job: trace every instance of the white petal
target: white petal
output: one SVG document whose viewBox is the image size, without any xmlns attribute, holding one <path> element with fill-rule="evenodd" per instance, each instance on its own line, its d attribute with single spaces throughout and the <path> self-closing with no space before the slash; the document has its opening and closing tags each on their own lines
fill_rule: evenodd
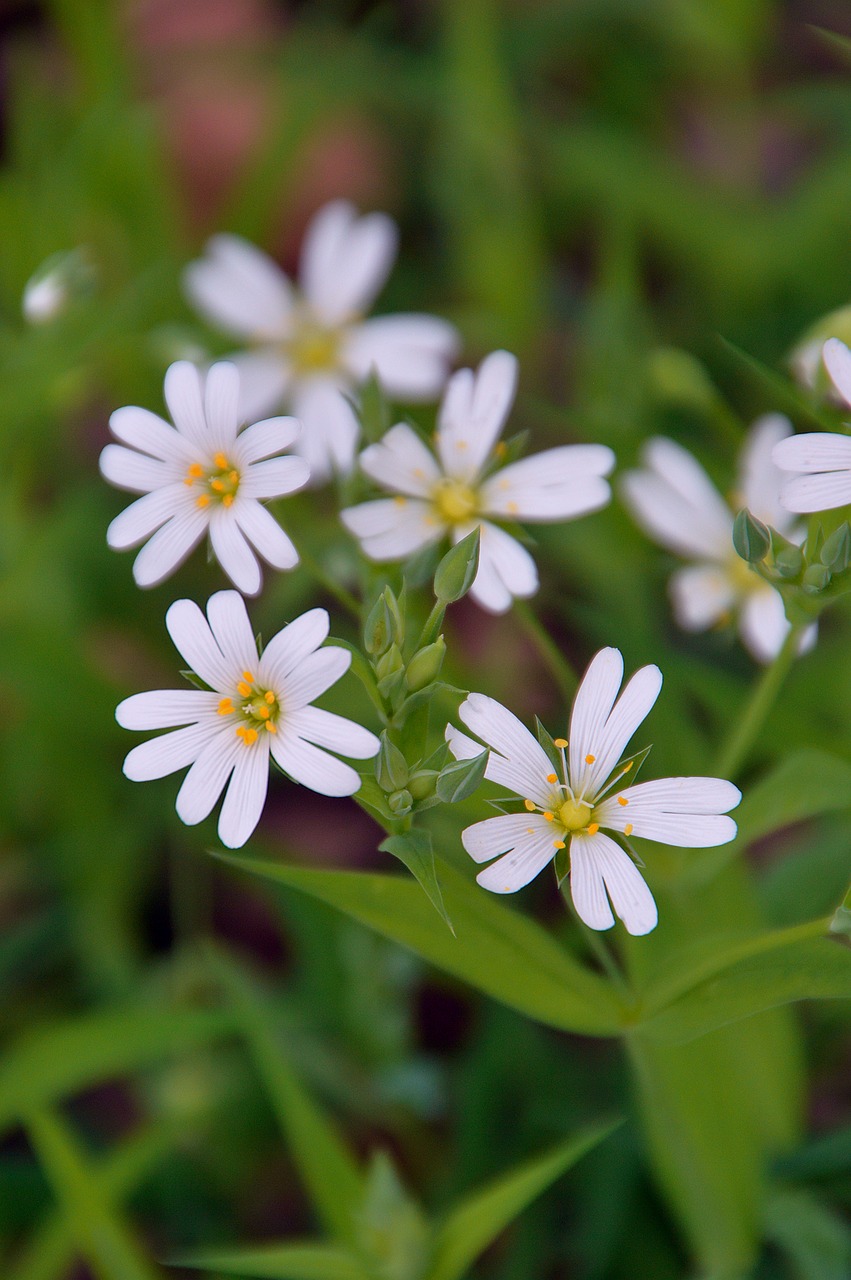
<svg viewBox="0 0 851 1280">
<path fill-rule="evenodd" d="M 785 483 L 781 490 L 780 497 L 781 502 L 790 512 L 807 513 L 829 510 L 851 503 L 851 470 L 797 476 Z"/>
<path fill-rule="evenodd" d="M 745 645 L 756 660 L 763 663 L 771 662 L 781 649 L 790 628 L 781 595 L 766 583 L 764 589 L 758 588 L 749 594 L 743 603 L 739 619 L 739 631 Z"/>
<path fill-rule="evenodd" d="M 234 505 L 233 509 L 238 525 L 246 537 L 260 555 L 273 567 L 283 571 L 291 569 L 298 564 L 299 556 L 290 538 L 267 510 L 254 500 L 241 498 Z"/>
<path fill-rule="evenodd" d="M 280 691 L 289 673 L 299 667 L 309 654 L 317 650 L 329 633 L 330 619 L 326 609 L 314 608 L 294 619 L 271 639 L 263 651 L 260 663 L 260 677 L 263 683 L 276 691 Z"/>
<path fill-rule="evenodd" d="M 236 736 L 233 721 L 223 726 L 212 736 L 187 773 L 176 798 L 176 813 L 186 825 L 196 825 L 208 816 L 218 800 L 240 754 L 251 750 Z"/>
<path fill-rule="evenodd" d="M 166 626 L 173 642 L 189 668 L 213 689 L 221 693 L 230 693 L 239 676 L 225 659 L 213 636 L 208 621 L 198 606 L 191 600 L 184 599 L 173 602 L 166 614 Z"/>
<path fill-rule="evenodd" d="M 337 682 L 350 667 L 352 654 L 347 650 L 332 646 L 315 651 L 303 659 L 297 670 L 291 671 L 286 678 L 284 685 L 277 690 L 284 714 L 301 709 Z"/>
<path fill-rule="evenodd" d="M 207 604 L 207 616 L 213 637 L 223 656 L 230 674 L 230 687 L 242 680 L 244 671 L 256 673 L 258 662 L 257 646 L 244 601 L 237 591 L 223 590 L 211 596 Z"/>
<path fill-rule="evenodd" d="M 220 234 L 208 241 L 204 258 L 189 265 L 184 274 L 184 286 L 191 303 L 208 319 L 225 331 L 247 338 L 279 337 L 286 333 L 293 302 L 291 286 L 287 278 L 272 259 L 247 241 L 234 235 Z"/>
<path fill-rule="evenodd" d="M 541 832 L 536 831 L 534 835 L 528 835 L 517 843 L 514 849 L 493 863 L 476 877 L 478 884 L 492 892 L 501 893 L 513 893 L 524 887 L 551 862 L 556 853 L 551 831 Z"/>
<path fill-rule="evenodd" d="M 398 424 L 389 430 L 381 441 L 366 448 L 359 458 L 361 470 L 378 484 L 391 492 L 414 497 L 427 498 L 440 479 L 442 474 L 433 455 L 412 428 L 405 424 Z"/>
<path fill-rule="evenodd" d="M 403 559 L 442 537 L 446 528 L 435 519 L 429 505 L 419 500 L 400 497 L 366 503 L 341 511 L 340 517 L 346 528 L 360 540 L 365 554 L 373 560 L 382 561 Z"/>
<path fill-rule="evenodd" d="M 507 533 L 484 520 L 480 527 L 480 548 L 478 569 L 470 593 L 479 605 L 494 613 L 506 612 L 514 598 L 527 598 L 537 591 L 539 583 L 535 562 L 525 548 Z M 458 529 L 458 536 L 464 531 Z"/>
<path fill-rule="evenodd" d="M 436 317 L 417 314 L 404 314 L 373 318 L 349 331 L 342 358 L 355 381 L 363 381 L 374 370 L 387 394 L 394 399 L 413 401 L 431 401 L 439 395 L 447 379 L 448 367 L 458 350 L 459 338 L 454 326 Z"/>
<path fill-rule="evenodd" d="M 601 876 L 615 912 L 631 935 L 641 936 L 650 932 L 657 924 L 658 916 L 652 894 L 629 856 L 613 840 L 601 833 L 592 836 L 572 837 L 570 848 L 571 870 L 571 892 L 578 915 L 593 929 L 607 929 L 613 923 L 610 912 L 601 910 L 599 880 Z"/>
<path fill-rule="evenodd" d="M 322 321 L 332 324 L 338 324 L 368 309 L 387 278 L 396 255 L 398 235 L 395 223 L 386 215 L 375 213 L 358 218 L 352 204 L 339 200 L 325 205 L 314 217 L 306 231 L 301 256 L 299 277 L 305 296 Z"/>
<path fill-rule="evenodd" d="M 262 576 L 257 559 L 239 528 L 232 509 L 221 508 L 214 512 L 210 520 L 210 537 L 213 550 L 220 564 L 233 583 L 243 594 L 251 596 L 258 593 L 262 584 Z"/>
<path fill-rule="evenodd" d="M 241 419 L 238 411 L 240 378 L 236 367 L 232 362 L 221 361 L 212 365 L 206 376 L 204 391 L 204 411 L 208 429 L 209 447 L 211 451 L 230 451 L 234 444 Z"/>
<path fill-rule="evenodd" d="M 235 461 L 241 466 L 246 466 L 282 452 L 291 446 L 300 433 L 300 425 L 295 417 L 285 416 L 277 416 L 257 421 L 243 430 L 238 436 L 234 453 Z"/>
<path fill-rule="evenodd" d="M 793 434 L 792 424 L 785 415 L 773 413 L 761 416 L 752 425 L 747 435 L 740 461 L 740 487 L 742 503 L 759 519 L 782 532 L 788 529 L 790 522 L 788 513 L 781 505 L 779 499 L 780 488 L 785 478 L 773 460 L 773 451 L 779 443 Z"/>
<path fill-rule="evenodd" d="M 117 722 L 124 728 L 138 730 L 149 730 L 175 727 L 202 721 L 215 715 L 219 699 L 216 693 L 194 690 L 167 690 L 143 692 L 124 699 L 118 706 L 115 713 Z"/>
<path fill-rule="evenodd" d="M 281 457 L 258 462 L 248 467 L 244 473 L 240 483 L 239 494 L 248 499 L 274 499 L 299 490 L 306 485 L 310 477 L 308 464 L 300 457 Z"/>
<path fill-rule="evenodd" d="M 335 472 L 346 476 L 353 469 L 360 428 L 351 405 L 334 382 L 327 378 L 318 377 L 301 382 L 294 386 L 292 394 L 292 408 L 303 429 L 294 445 L 294 450 L 308 463 L 312 484 L 324 483 Z"/>
<path fill-rule="evenodd" d="M 597 510 L 606 505 L 611 497 L 610 487 L 604 478 L 614 466 L 615 456 L 606 446 L 590 445 L 575 445 L 548 450 L 511 464 L 488 479 L 481 488 L 482 509 L 489 514 L 498 514 L 508 518 L 536 522 L 569 519 Z"/>
<path fill-rule="evenodd" d="M 351 766 L 322 750 L 302 740 L 284 727 L 274 736 L 270 745 L 273 756 L 284 771 L 297 782 L 323 795 L 338 797 L 352 795 L 359 789 L 361 782 L 360 776 Z"/>
<path fill-rule="evenodd" d="M 161 418 L 145 409 L 135 406 L 125 406 L 114 411 L 109 420 L 110 428 L 117 439 L 130 447 L 165 461 L 180 464 L 183 468 L 196 459 L 196 452 L 190 443 Z"/>
<path fill-rule="evenodd" d="M 474 824 L 463 831 L 461 837 L 463 846 L 468 854 L 478 863 L 487 862 L 501 854 L 509 852 L 519 845 L 529 843 L 529 837 L 546 837 L 549 841 L 550 857 L 555 855 L 551 825 L 539 813 L 502 814 Z"/>
<path fill-rule="evenodd" d="M 109 482 L 119 488 L 138 493 L 145 493 L 182 481 L 182 470 L 179 465 L 164 462 L 116 444 L 109 444 L 102 450 L 99 461 L 100 472 Z"/>
<path fill-rule="evenodd" d="M 570 766 L 571 782 L 576 792 L 593 796 L 597 794 L 621 758 L 628 743 L 653 706 L 661 689 L 662 675 L 656 665 L 647 665 L 637 671 L 626 685 L 599 732 L 586 738 L 582 732 L 578 739 L 571 719 Z M 611 686 L 607 676 L 601 685 L 601 704 L 605 707 Z M 575 774 L 573 761 L 579 757 L 579 772 Z M 589 763 L 586 758 L 589 754 L 595 758 Z"/>
<path fill-rule="evenodd" d="M 576 693 L 570 718 L 568 756 L 570 779 L 575 788 L 586 774 L 587 769 L 586 754 L 597 754 L 597 745 L 602 739 L 605 724 L 611 712 L 623 678 L 623 659 L 619 650 L 609 647 L 601 650 L 594 656 L 583 677 Z"/>
<path fill-rule="evenodd" d="M 179 511 L 191 507 L 187 497 L 186 487 L 181 482 L 149 493 L 135 501 L 115 518 L 108 527 L 106 536 L 108 545 L 114 549 L 121 550 L 139 544 Z"/>
<path fill-rule="evenodd" d="M 846 404 L 851 404 L 851 353 L 846 345 L 837 338 L 831 338 L 826 341 L 822 350 L 822 356 L 823 362 L 834 385 Z"/>
<path fill-rule="evenodd" d="M 377 754 L 380 747 L 379 739 L 369 730 L 346 718 L 313 706 L 305 706 L 296 711 L 288 711 L 285 722 L 299 737 L 320 747 L 327 748 L 346 756 L 358 759 L 370 758 Z"/>
<path fill-rule="evenodd" d="M 183 768 L 198 756 L 210 740 L 215 729 L 208 721 L 181 728 L 141 744 L 130 751 L 124 762 L 123 771 L 131 781 L 148 781 L 164 777 Z"/>
<path fill-rule="evenodd" d="M 726 843 L 735 838 L 737 829 L 734 821 L 724 814 L 739 803 L 742 795 L 735 786 L 723 779 L 683 777 L 657 780 L 621 790 L 595 808 L 594 818 L 601 825 L 617 831 L 623 831 L 628 822 L 632 828 L 631 835 L 681 847 L 694 848 L 710 847 Z"/>
<path fill-rule="evenodd" d="M 542 805 L 549 803 L 552 788 L 547 786 L 542 778 L 530 774 L 529 770 L 510 762 L 497 753 L 492 751 L 487 762 L 485 777 L 519 796 L 530 799 Z M 470 738 L 452 725 L 446 725 L 445 736 L 448 746 L 456 759 L 471 759 L 482 754 L 485 748 L 483 744 Z"/>
<path fill-rule="evenodd" d="M 192 506 L 177 513 L 153 535 L 136 557 L 133 567 L 134 581 L 141 587 L 152 587 L 165 579 L 183 562 L 202 538 L 208 526 L 208 520 L 204 512 Z"/>
<path fill-rule="evenodd" d="M 459 708 L 459 716 L 471 731 L 496 752 L 511 766 L 512 784 L 518 796 L 545 803 L 551 791 L 544 780 L 553 770 L 548 757 L 537 740 L 514 714 L 494 699 L 478 693 L 471 693 Z M 485 775 L 495 781 L 501 781 L 491 770 L 492 756 Z"/>
<path fill-rule="evenodd" d="M 439 415 L 439 428 L 437 438 L 438 452 L 447 475 L 469 480 L 476 477 L 490 454 L 501 432 L 515 396 L 518 370 L 517 359 L 506 351 L 496 351 L 484 359 L 471 382 L 469 371 L 462 371 L 451 378 Z"/>
<path fill-rule="evenodd" d="M 621 493 L 635 520 L 648 534 L 666 548 L 684 556 L 715 559 L 726 557 L 730 549 L 733 517 L 723 500 L 696 459 L 686 450 L 666 438 L 656 437 L 647 443 L 642 454 L 645 469 L 626 473 L 621 479 Z"/>
<path fill-rule="evenodd" d="M 851 469 L 851 437 L 825 432 L 815 432 L 807 434 L 793 436 L 776 445 L 772 453 L 773 462 L 780 470 L 805 473 L 816 473 L 832 471 L 843 471 Z"/>
<path fill-rule="evenodd" d="M 179 432 L 198 449 L 208 454 L 210 450 L 210 439 L 204 412 L 201 377 L 197 368 L 190 361 L 182 360 L 174 363 L 167 369 L 164 382 L 164 395 L 173 421 Z"/>
<path fill-rule="evenodd" d="M 670 579 L 669 588 L 674 614 L 678 625 L 686 630 L 702 631 L 718 622 L 734 605 L 736 592 L 732 579 L 724 569 L 716 565 L 699 565 L 686 567 L 675 572 Z"/>
<path fill-rule="evenodd" d="M 241 750 L 237 755 L 235 767 L 223 802 L 218 825 L 218 834 L 223 844 L 230 848 L 238 848 L 245 844 L 257 826 L 264 806 L 268 787 L 269 759 L 268 735 L 264 735 L 254 744 Z"/>
<path fill-rule="evenodd" d="M 250 423 L 281 407 L 290 381 L 290 366 L 276 347 L 245 353 L 232 353 L 227 357 L 238 369 L 240 377 L 240 396 L 238 410 L 239 419 Z"/>
</svg>

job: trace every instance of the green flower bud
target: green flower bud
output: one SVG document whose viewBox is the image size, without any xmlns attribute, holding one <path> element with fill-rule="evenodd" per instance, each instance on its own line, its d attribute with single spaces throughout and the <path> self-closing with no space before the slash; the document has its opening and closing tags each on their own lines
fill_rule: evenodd
<svg viewBox="0 0 851 1280">
<path fill-rule="evenodd" d="M 820 562 L 834 573 L 843 573 L 848 567 L 851 562 L 851 529 L 846 521 L 834 531 L 826 540 L 820 551 Z"/>
<path fill-rule="evenodd" d="M 831 571 L 822 564 L 812 564 L 805 571 L 802 582 L 802 588 L 808 595 L 815 595 L 820 593 L 829 585 L 831 578 Z"/>
<path fill-rule="evenodd" d="M 441 634 L 436 641 L 424 647 L 414 654 L 408 665 L 406 675 L 406 685 L 409 691 L 415 692 L 424 688 L 432 683 L 437 677 L 441 669 L 446 649 L 444 638 Z"/>
<path fill-rule="evenodd" d="M 768 527 L 751 514 L 745 507 L 736 516 L 733 529 L 733 545 L 738 555 L 747 562 L 753 564 L 761 562 L 767 554 L 771 545 L 771 537 Z"/>
<path fill-rule="evenodd" d="M 377 681 L 377 688 L 383 700 L 396 710 L 404 699 L 405 693 L 405 669 L 400 668 Z"/>
<path fill-rule="evenodd" d="M 364 626 L 364 645 L 367 653 L 375 657 L 384 654 L 392 641 L 392 623 L 383 594 L 376 601 L 370 610 Z"/>
<path fill-rule="evenodd" d="M 380 738 L 381 746 L 375 761 L 375 775 L 379 785 L 387 793 L 396 792 L 407 785 L 409 774 L 408 766 L 403 754 L 388 737 L 386 731 L 383 731 Z"/>
<path fill-rule="evenodd" d="M 478 525 L 473 531 L 455 545 L 440 561 L 434 579 L 434 594 L 441 603 L 452 603 L 462 598 L 469 590 L 475 578 L 478 567 L 479 557 L 480 529 Z"/>
<path fill-rule="evenodd" d="M 374 666 L 377 678 L 381 680 L 394 673 L 403 669 L 404 665 L 401 652 L 395 641 Z"/>
<path fill-rule="evenodd" d="M 791 580 L 798 577 L 804 569 L 804 557 L 800 548 L 789 544 L 776 553 L 774 564 L 778 574 L 783 578 Z"/>
<path fill-rule="evenodd" d="M 388 807 L 393 814 L 398 817 L 402 817 L 410 813 L 413 806 L 413 798 L 409 790 L 405 789 L 401 789 L 389 795 L 387 801 Z"/>
<path fill-rule="evenodd" d="M 415 800 L 419 801 L 427 798 L 434 794 L 436 782 L 439 775 L 437 770 L 429 769 L 423 769 L 411 774 L 408 780 L 408 789 Z"/>
<path fill-rule="evenodd" d="M 437 795 L 444 803 L 453 803 L 465 799 L 474 792 L 482 781 L 489 756 L 489 751 L 483 749 L 480 755 L 469 759 L 454 761 L 444 768 L 437 779 L 436 788 Z"/>
</svg>

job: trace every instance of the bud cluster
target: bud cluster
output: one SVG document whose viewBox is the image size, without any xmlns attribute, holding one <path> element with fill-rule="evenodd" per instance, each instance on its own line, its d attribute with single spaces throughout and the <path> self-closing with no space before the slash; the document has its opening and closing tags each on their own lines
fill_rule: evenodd
<svg viewBox="0 0 851 1280">
<path fill-rule="evenodd" d="M 794 625 L 804 625 L 814 620 L 833 599 L 851 590 L 851 527 L 845 521 L 827 536 L 820 521 L 814 522 L 804 543 L 798 546 L 758 519 L 746 508 L 738 513 L 734 523 L 733 542 L 737 554 L 782 595 L 789 621 Z"/>
</svg>

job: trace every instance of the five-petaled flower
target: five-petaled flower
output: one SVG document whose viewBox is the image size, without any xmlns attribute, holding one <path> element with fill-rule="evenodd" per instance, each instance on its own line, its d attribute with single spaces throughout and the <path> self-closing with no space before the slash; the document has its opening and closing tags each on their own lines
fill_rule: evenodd
<svg viewBox="0 0 851 1280">
<path fill-rule="evenodd" d="M 318 607 L 298 617 L 276 634 L 259 656 L 244 602 L 238 593 L 229 590 L 214 594 L 207 603 L 207 617 L 187 598 L 173 603 L 166 615 L 166 626 L 180 654 L 209 690 L 177 690 L 142 692 L 126 699 L 117 707 L 116 718 L 123 727 L 136 730 L 175 729 L 133 748 L 124 762 L 124 773 L 133 781 L 155 780 L 191 765 L 177 795 L 177 815 L 190 826 L 207 818 L 227 784 L 218 825 L 219 837 L 226 846 L 237 849 L 247 841 L 259 821 L 267 793 L 270 755 L 291 778 L 321 794 L 336 797 L 352 795 L 360 786 L 360 776 L 350 765 L 329 754 L 324 747 L 357 759 L 373 757 L 380 747 L 376 735 L 350 720 L 309 704 L 345 674 L 352 655 L 341 647 L 320 647 L 330 631 L 328 612 Z"/>
<path fill-rule="evenodd" d="M 490 748 L 485 777 L 515 793 L 524 802 L 522 811 L 489 818 L 466 829 L 461 836 L 465 849 L 477 863 L 498 859 L 476 877 L 479 883 L 495 893 L 515 892 L 531 881 L 563 848 L 569 852 L 571 897 L 579 917 L 592 929 L 605 930 L 614 924 L 611 906 L 634 936 L 649 933 L 658 921 L 653 896 L 622 843 L 634 836 L 688 848 L 711 847 L 733 840 L 737 824 L 725 815 L 742 798 L 738 789 L 726 780 L 703 777 L 678 777 L 626 786 L 633 764 L 621 759 L 626 745 L 655 702 L 663 679 L 655 664 L 640 668 L 618 696 L 623 676 L 623 659 L 618 649 L 605 648 L 594 657 L 578 689 L 571 716 L 568 739 L 555 739 L 561 759 L 559 771 L 538 741 L 511 712 L 491 698 L 473 692 L 458 710 L 463 723 Z M 482 745 L 449 725 L 446 736 L 452 753 L 461 760 L 481 754 Z"/>
<path fill-rule="evenodd" d="M 744 506 L 791 541 L 802 540 L 805 532 L 779 503 L 781 477 L 771 458 L 773 449 L 793 431 L 790 422 L 780 414 L 763 415 L 752 425 L 741 454 L 737 492 L 729 506 L 692 454 L 666 437 L 650 438 L 642 452 L 643 468 L 626 473 L 621 480 L 621 493 L 637 523 L 661 545 L 696 564 L 677 570 L 671 577 L 669 588 L 676 622 L 685 630 L 701 631 L 727 620 L 737 612 L 739 633 L 750 654 L 760 662 L 770 662 L 780 650 L 790 628 L 780 594 L 736 555 L 731 538 L 735 512 Z M 804 632 L 800 645 L 802 652 L 816 641 L 815 625 Z"/>
<path fill-rule="evenodd" d="M 837 433 L 815 432 L 785 439 L 776 446 L 773 455 L 774 464 L 783 471 L 794 473 L 786 478 L 780 492 L 780 501 L 789 512 L 806 513 L 825 511 L 851 503 L 851 438 Z M 837 338 L 831 338 L 824 344 L 822 356 L 824 364 L 837 391 L 846 405 L 851 405 L 851 350 Z"/>
<path fill-rule="evenodd" d="M 347 395 L 375 371 L 388 395 L 406 401 L 431 401 L 440 394 L 459 342 L 455 328 L 442 319 L 422 314 L 403 314 L 361 319 L 386 281 L 397 251 L 397 228 L 390 218 L 378 212 L 359 218 L 349 201 L 335 200 L 318 211 L 307 228 L 300 258 L 297 290 L 272 258 L 235 235 L 217 235 L 208 242 L 205 257 L 187 267 L 184 286 L 192 303 L 213 324 L 248 343 L 252 350 L 232 356 L 242 375 L 242 412 L 248 418 L 270 412 L 286 402 L 304 427 L 296 448 L 310 463 L 312 483 L 323 481 L 334 471 L 345 474 L 353 468 L 359 427 Z"/>
<path fill-rule="evenodd" d="M 190 362 L 179 361 L 166 372 L 164 394 L 175 428 L 148 410 L 135 406 L 120 407 L 110 418 L 111 431 L 123 443 L 106 445 L 100 456 L 101 473 L 115 486 L 143 495 L 112 521 L 106 534 L 110 547 L 123 550 L 148 540 L 134 561 L 134 578 L 140 587 L 154 586 L 173 572 L 207 532 L 219 563 L 237 587 L 247 595 L 257 594 L 263 580 L 254 549 L 279 571 L 294 568 L 299 559 L 291 540 L 261 503 L 300 490 L 308 481 L 308 467 L 302 458 L 276 456 L 297 438 L 299 426 L 295 419 L 280 417 L 257 422 L 240 432 L 238 410 L 239 372 L 227 361 L 211 366 L 203 388 L 198 371 Z"/>
<path fill-rule="evenodd" d="M 498 614 L 510 608 L 513 599 L 532 596 L 539 586 L 535 560 L 520 543 L 492 521 L 552 522 L 570 519 L 602 508 L 612 496 L 605 477 L 615 465 L 613 451 L 602 445 L 570 445 L 548 450 L 497 469 L 500 452 L 498 439 L 514 399 L 517 377 L 517 359 L 505 351 L 496 351 L 483 361 L 477 373 L 463 368 L 452 376 L 440 409 L 435 456 L 410 426 L 400 423 L 360 455 L 362 471 L 395 497 L 367 502 L 342 512 L 343 523 L 360 540 L 364 553 L 375 561 L 401 560 L 448 535 L 455 543 L 480 526 L 479 567 L 470 595 L 485 609 Z"/>
</svg>

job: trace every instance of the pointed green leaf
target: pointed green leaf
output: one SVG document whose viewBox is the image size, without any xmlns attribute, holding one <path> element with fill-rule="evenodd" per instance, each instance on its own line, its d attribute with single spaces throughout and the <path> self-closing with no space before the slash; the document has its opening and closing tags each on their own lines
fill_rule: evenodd
<svg viewBox="0 0 851 1280">
<path fill-rule="evenodd" d="M 765 1223 L 767 1238 L 785 1254 L 793 1265 L 795 1275 L 802 1280 L 838 1280 L 851 1274 L 851 1230 L 846 1222 L 817 1201 L 810 1193 L 800 1190 L 781 1190 L 772 1195 L 766 1208 Z"/>
<path fill-rule="evenodd" d="M 379 845 L 379 851 L 388 852 L 399 859 L 412 873 L 454 936 L 455 931 L 446 909 L 436 871 L 431 836 L 427 831 L 415 829 L 406 833 L 390 836 Z"/>
<path fill-rule="evenodd" d="M 517 911 L 505 907 L 446 865 L 441 872 L 444 901 L 458 933 L 453 939 L 423 899 L 419 887 L 400 877 L 350 872 L 321 871 L 258 860 L 216 854 L 236 867 L 310 894 L 412 950 L 435 965 L 531 1017 L 558 1028 L 596 1035 L 618 1035 L 625 1012 L 609 984 L 579 964 L 541 927 Z"/>
<path fill-rule="evenodd" d="M 469 759 L 454 760 L 447 764 L 441 772 L 436 785 L 436 792 L 440 800 L 445 803 L 453 803 L 462 801 L 474 793 L 483 780 L 489 757 L 489 750 L 484 749 L 480 754 Z"/>
<path fill-rule="evenodd" d="M 343 1249 L 319 1243 L 307 1242 L 288 1242 L 195 1252 L 172 1260 L 174 1265 L 186 1268 L 195 1268 L 232 1275 L 250 1277 L 254 1280 L 371 1280 L 366 1271 L 354 1255 Z"/>
<path fill-rule="evenodd" d="M 364 1202 L 359 1215 L 359 1241 L 362 1255 L 369 1260 L 371 1273 L 387 1280 L 421 1280 L 429 1231 L 427 1222 L 419 1206 L 407 1191 L 387 1153 L 380 1150 L 374 1154 L 369 1171 Z"/>
<path fill-rule="evenodd" d="M 530 1203 L 586 1153 L 606 1138 L 621 1122 L 617 1121 L 592 1126 L 546 1153 L 509 1172 L 470 1196 L 452 1212 L 437 1231 L 433 1261 L 426 1274 L 426 1280 L 462 1280 L 477 1257 Z"/>
</svg>

